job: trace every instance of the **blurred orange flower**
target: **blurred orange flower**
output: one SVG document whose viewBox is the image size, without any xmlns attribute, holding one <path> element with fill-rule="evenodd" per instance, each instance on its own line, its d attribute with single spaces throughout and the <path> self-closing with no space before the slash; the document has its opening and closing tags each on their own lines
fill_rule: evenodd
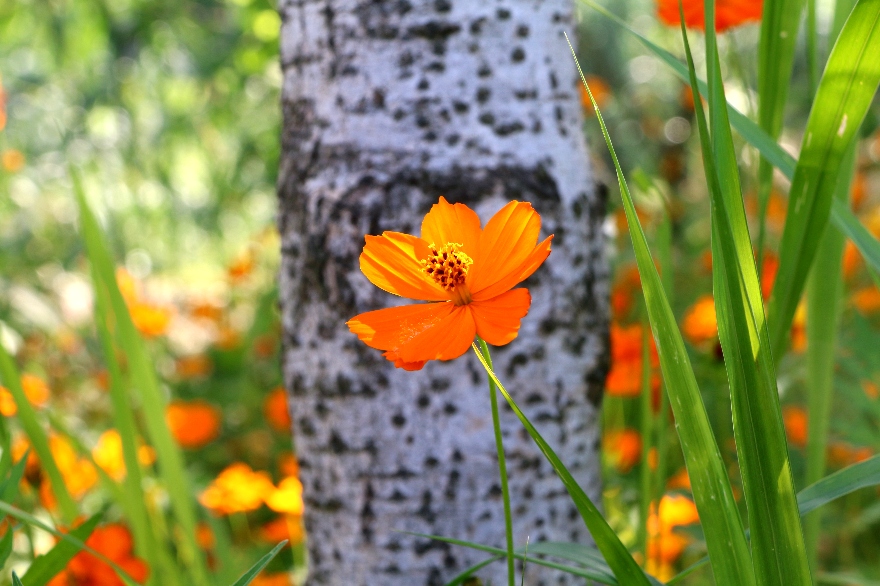
<svg viewBox="0 0 880 586">
<path fill-rule="evenodd" d="M 702 346 L 709 342 L 714 341 L 718 335 L 717 320 L 714 303 L 713 295 L 704 295 L 697 300 L 685 313 L 682 324 L 683 335 L 695 346 Z"/>
<path fill-rule="evenodd" d="M 133 555 L 133 539 L 128 529 L 120 524 L 110 524 L 105 526 L 96 528 L 86 542 L 91 548 L 107 557 L 125 571 L 136 583 L 144 583 L 149 575 L 149 569 L 146 563 Z M 116 574 L 112 567 L 86 551 L 81 551 L 69 562 L 64 570 L 48 582 L 47 586 L 125 586 L 124 582 Z"/>
<path fill-rule="evenodd" d="M 867 194 L 867 177 L 865 173 L 861 171 L 858 171 L 853 178 L 850 197 L 851 206 L 854 210 L 858 210 L 862 206 Z"/>
<path fill-rule="evenodd" d="M 786 433 L 790 444 L 800 448 L 805 447 L 807 442 L 808 424 L 808 417 L 806 411 L 801 407 L 789 405 L 783 408 L 783 420 Z"/>
<path fill-rule="evenodd" d="M 305 539 L 305 531 L 302 516 L 296 515 L 282 515 L 268 522 L 261 527 L 259 534 L 261 539 L 270 543 L 276 544 L 285 539 L 289 541 L 289 545 L 294 546 L 301 544 Z"/>
<path fill-rule="evenodd" d="M 250 582 L 251 586 L 291 586 L 292 582 L 290 576 L 286 573 L 261 573 Z"/>
<path fill-rule="evenodd" d="M 278 462 L 278 468 L 281 474 L 285 476 L 290 476 L 299 477 L 299 466 L 296 458 L 292 452 L 286 452 L 279 457 Z"/>
<path fill-rule="evenodd" d="M 595 75 L 585 75 L 586 79 L 597 105 L 600 109 L 605 107 L 612 94 L 610 86 L 602 77 Z M 594 109 L 588 93 L 580 81 L 578 85 L 582 107 L 587 115 L 593 114 Z"/>
<path fill-rule="evenodd" d="M 874 453 L 872 449 L 868 447 L 862 447 L 858 448 L 844 442 L 832 442 L 828 449 L 828 459 L 836 465 L 843 467 L 847 466 L 869 459 Z"/>
<path fill-rule="evenodd" d="M 606 379 L 606 391 L 610 396 L 631 397 L 638 396 L 642 390 L 643 362 L 642 355 L 643 329 L 640 325 L 622 326 L 612 323 L 610 335 L 611 345 L 611 368 Z M 661 380 L 657 369 L 659 361 L 653 337 L 649 330 L 647 338 L 649 345 L 652 391 L 658 392 Z"/>
<path fill-rule="evenodd" d="M 694 502 L 682 495 L 664 495 L 661 499 L 658 512 L 656 505 L 652 503 L 647 526 L 649 536 L 648 547 L 648 562 L 645 569 L 659 579 L 665 581 L 671 578 L 675 573 L 672 565 L 681 555 L 685 548 L 691 541 L 687 535 L 678 534 L 673 531 L 676 527 L 693 524 L 699 522 L 699 516 Z"/>
<path fill-rule="evenodd" d="M 870 381 L 862 381 L 862 387 L 867 397 L 871 399 L 877 399 L 880 395 L 880 389 L 874 382 Z"/>
<path fill-rule="evenodd" d="M 291 420 L 288 405 L 286 392 L 283 386 L 279 386 L 272 390 L 267 396 L 264 402 L 263 407 L 264 416 L 272 428 L 279 432 L 287 434 L 291 431 Z"/>
<path fill-rule="evenodd" d="M 852 294 L 851 299 L 854 306 L 863 314 L 872 314 L 880 311 L 880 291 L 874 285 L 860 289 Z"/>
<path fill-rule="evenodd" d="M 92 451 L 92 456 L 96 464 L 115 480 L 120 481 L 126 476 L 126 467 L 123 452 L 122 439 L 117 429 L 111 429 L 102 433 Z M 155 451 L 147 446 L 140 446 L 137 453 L 140 464 L 146 466 L 151 465 L 155 460 Z"/>
<path fill-rule="evenodd" d="M 143 302 L 134 302 L 129 305 L 130 314 L 136 328 L 146 337 L 151 338 L 163 335 L 167 330 L 173 314 L 170 308 L 165 307 Z"/>
<path fill-rule="evenodd" d="M 229 276 L 232 281 L 236 282 L 244 280 L 249 275 L 253 272 L 254 265 L 255 265 L 252 251 L 246 251 L 235 258 L 230 264 L 227 271 Z"/>
<path fill-rule="evenodd" d="M 71 496 L 75 499 L 81 499 L 98 481 L 98 475 L 93 465 L 88 459 L 79 457 L 75 449 L 68 439 L 58 435 L 49 435 L 49 445 L 53 459 L 62 476 L 65 484 Z M 44 507 L 49 510 L 54 510 L 57 504 L 56 499 L 48 479 L 45 475 L 39 475 L 41 482 L 39 489 L 39 496 Z"/>
<path fill-rule="evenodd" d="M 750 22 L 761 21 L 763 0 L 716 0 L 716 12 L 715 27 L 717 31 L 724 31 L 730 28 Z M 682 0 L 685 24 L 689 28 L 697 28 L 701 30 L 705 28 L 704 0 Z M 679 6 L 679 0 L 658 0 L 658 17 L 664 24 L 672 26 L 679 26 L 680 21 Z"/>
<path fill-rule="evenodd" d="M 276 488 L 266 496 L 265 501 L 269 508 L 277 512 L 293 515 L 302 515 L 304 508 L 302 493 L 303 488 L 301 483 L 297 477 L 288 477 L 283 479 L 277 488 Z"/>
<path fill-rule="evenodd" d="M 187 379 L 200 378 L 209 375 L 213 368 L 213 364 L 210 358 L 203 354 L 198 354 L 194 355 L 184 356 L 178 358 L 175 363 L 175 369 L 178 376 L 182 379 Z"/>
<path fill-rule="evenodd" d="M 277 490 L 273 484 L 268 474 L 264 472 L 255 472 L 247 464 L 239 462 L 231 465 L 224 469 L 199 497 L 201 504 L 218 514 L 224 515 L 255 510 L 260 507 L 268 496 Z"/>
<path fill-rule="evenodd" d="M 17 172 L 23 168 L 26 162 L 24 154 L 20 151 L 16 149 L 6 149 L 0 156 L 0 162 L 5 170 L 11 173 Z"/>
<path fill-rule="evenodd" d="M 844 250 L 842 264 L 844 277 L 848 280 L 854 276 L 862 264 L 862 260 L 861 253 L 851 240 L 847 239 Z"/>
<path fill-rule="evenodd" d="M 636 431 L 631 429 L 623 429 L 623 430 L 608 432 L 603 438 L 603 447 L 611 462 L 620 474 L 626 474 L 634 465 L 638 463 L 641 457 L 642 441 L 640 434 Z"/>
<path fill-rule="evenodd" d="M 180 446 L 190 449 L 196 449 L 208 444 L 219 435 L 221 420 L 221 413 L 219 409 L 204 400 L 198 400 L 187 402 L 178 400 L 170 402 L 166 411 L 166 421 L 172 434 Z"/>
<path fill-rule="evenodd" d="M 406 305 L 367 312 L 350 319 L 346 325 L 368 346 L 385 351 L 383 356 L 400 368 L 417 371 L 429 360 L 450 360 L 465 354 L 477 334 L 488 343 L 497 346 L 506 345 L 517 336 L 521 320 L 528 311 L 532 299 L 527 289 L 514 287 L 532 274 L 550 254 L 551 236 L 538 243 L 541 221 L 540 215 L 526 202 L 511 201 L 495 214 L 483 229 L 476 213 L 463 204 L 451 204 L 441 197 L 424 218 L 421 228 L 421 238 L 396 232 L 385 232 L 380 236 L 367 235 L 360 263 L 362 272 L 377 287 L 394 294 L 431 303 Z"/>
<path fill-rule="evenodd" d="M 688 473 L 686 468 L 683 467 L 667 480 L 667 489 L 680 489 L 691 490 L 691 485 Z"/>
<path fill-rule="evenodd" d="M 806 348 L 807 341 L 806 330 L 806 325 L 807 313 L 805 303 L 802 301 L 797 308 L 793 320 L 791 330 L 791 334 L 792 350 L 798 353 L 803 352 Z"/>
<path fill-rule="evenodd" d="M 777 255 L 771 251 L 768 250 L 763 253 L 763 261 L 761 265 L 761 290 L 764 301 L 768 301 L 772 292 L 779 266 L 779 259 Z"/>
<path fill-rule="evenodd" d="M 21 376 L 20 382 L 23 390 L 30 403 L 36 407 L 41 408 L 47 404 L 51 393 L 50 389 L 46 382 L 38 376 L 26 373 Z M 17 411 L 17 406 L 10 391 L 6 388 L 0 385 L 0 414 L 9 417 L 16 415 Z"/>
</svg>

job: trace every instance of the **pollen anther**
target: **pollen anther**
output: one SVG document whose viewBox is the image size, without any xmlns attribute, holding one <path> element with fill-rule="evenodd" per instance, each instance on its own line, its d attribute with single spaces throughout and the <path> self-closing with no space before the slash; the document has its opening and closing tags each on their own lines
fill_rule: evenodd
<svg viewBox="0 0 880 586">
<path fill-rule="evenodd" d="M 445 290 L 451 294 L 455 300 L 462 297 L 462 301 L 467 302 L 462 295 L 455 295 L 455 289 L 464 288 L 466 278 L 469 268 L 473 262 L 469 256 L 460 250 L 463 245 L 456 243 L 448 243 L 439 248 L 431 243 L 430 248 L 430 255 L 422 261 L 423 265 L 422 271 Z"/>
</svg>

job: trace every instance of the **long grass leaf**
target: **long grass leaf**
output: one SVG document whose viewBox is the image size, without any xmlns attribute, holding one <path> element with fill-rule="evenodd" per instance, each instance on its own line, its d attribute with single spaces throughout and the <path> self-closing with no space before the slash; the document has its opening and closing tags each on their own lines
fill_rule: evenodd
<svg viewBox="0 0 880 586">
<path fill-rule="evenodd" d="M 8 475 L 0 485 L 0 500 L 12 502 L 19 491 L 19 485 L 24 475 L 26 468 L 27 462 L 30 452 L 29 448 L 15 465 L 11 468 Z"/>
<path fill-rule="evenodd" d="M 48 477 L 53 492 L 59 504 L 64 521 L 71 524 L 77 515 L 76 505 L 68 490 L 63 477 L 52 455 L 48 437 L 42 426 L 39 422 L 35 411 L 26 396 L 21 385 L 19 374 L 12 358 L 7 352 L 4 346 L 0 343 L 0 380 L 8 389 L 16 404 L 18 418 L 35 452 L 39 458 L 41 467 Z"/>
<path fill-rule="evenodd" d="M 778 145 L 775 140 L 755 123 L 728 103 L 728 114 L 732 127 L 769 162 L 791 181 L 793 177 L 797 163 L 796 159 Z M 854 214 L 846 206 L 834 201 L 831 208 L 831 220 L 835 227 L 851 239 L 865 259 L 876 271 L 880 272 L 880 243 L 861 224 Z M 674 55 L 652 42 L 628 26 L 627 23 L 603 7 L 590 0 L 577 0 L 582 4 L 590 7 L 605 16 L 612 22 L 635 37 L 650 51 L 663 62 L 667 64 L 675 75 L 684 81 L 688 82 L 687 66 L 679 61 Z M 707 84 L 701 79 L 698 83 L 702 95 L 708 95 Z"/>
<path fill-rule="evenodd" d="M 269 552 L 259 559 L 248 571 L 232 584 L 232 586 L 246 586 L 252 582 L 257 576 L 281 550 L 288 542 L 285 540 L 278 544 Z"/>
<path fill-rule="evenodd" d="M 597 508 L 552 449 L 522 411 L 499 380 L 475 344 L 472 347 L 479 361 L 504 397 L 513 411 L 564 484 L 590 533 L 620 583 L 649 585 L 649 581 Z"/>
<path fill-rule="evenodd" d="M 127 586 L 138 586 L 124 570 L 102 553 L 98 552 L 76 537 L 68 533 L 61 532 L 43 522 L 32 515 L 11 505 L 4 501 L 0 501 L 0 512 L 10 516 L 24 523 L 38 528 L 74 545 L 79 549 L 88 552 L 113 568 L 114 570 Z"/>
<path fill-rule="evenodd" d="M 463 571 L 446 584 L 445 586 L 459 586 L 476 572 L 485 567 L 497 561 L 505 558 L 506 554 L 502 556 L 495 556 L 471 566 Z"/>
<path fill-rule="evenodd" d="M 13 546 L 13 540 L 14 528 L 8 525 L 2 539 L 0 539 L 0 568 L 4 567 L 8 559 L 12 552 Z"/>
<path fill-rule="evenodd" d="M 710 115 L 712 132 L 710 137 L 701 101 L 695 99 L 695 111 L 703 153 L 703 160 L 712 201 L 711 212 L 713 264 L 713 284 L 719 331 L 730 388 L 735 438 L 752 537 L 752 556 L 757 582 L 765 585 L 812 584 L 810 575 L 788 455 L 763 304 L 739 182 L 739 174 L 728 117 L 714 30 L 714 2 L 706 0 L 706 44 Z M 698 92 L 696 75 L 684 25 L 682 30 L 692 87 L 695 96 Z"/>
<path fill-rule="evenodd" d="M 593 100 L 594 108 L 615 167 L 650 320 L 659 355 L 661 368 L 675 417 L 690 480 L 706 538 L 716 583 L 749 586 L 755 583 L 748 547 L 726 470 L 717 445 L 682 337 L 655 266 L 631 196 L 601 114 Z M 587 85 L 582 74 L 582 82 Z"/>
<path fill-rule="evenodd" d="M 191 486 L 185 470 L 181 451 L 174 441 L 165 421 L 166 400 L 160 389 L 156 373 L 142 339 L 138 334 L 116 282 L 114 265 L 104 242 L 102 232 L 86 200 L 77 174 L 72 171 L 74 190 L 80 213 L 80 228 L 92 266 L 103 288 L 107 291 L 117 330 L 117 340 L 127 356 L 131 383 L 138 391 L 148 435 L 157 454 L 157 461 L 161 477 L 164 482 L 175 518 L 180 527 L 180 545 L 181 554 L 195 584 L 208 585 L 209 581 L 205 559 L 196 541 L 196 510 Z"/>
<path fill-rule="evenodd" d="M 800 154 L 790 190 L 787 216 L 779 251 L 780 263 L 770 303 L 770 335 L 774 354 L 780 356 L 785 347 L 789 329 L 821 237 L 829 218 L 834 192 L 845 150 L 853 140 L 867 112 L 880 81 L 880 0 L 859 0 L 843 27 L 826 65 L 809 117 Z"/>
<path fill-rule="evenodd" d="M 68 540 L 61 540 L 47 553 L 36 558 L 22 577 L 22 581 L 25 586 L 42 586 L 55 577 L 80 550 L 78 546 Z M 94 515 L 79 526 L 70 531 L 70 535 L 85 543 L 105 513 L 101 512 Z"/>
</svg>

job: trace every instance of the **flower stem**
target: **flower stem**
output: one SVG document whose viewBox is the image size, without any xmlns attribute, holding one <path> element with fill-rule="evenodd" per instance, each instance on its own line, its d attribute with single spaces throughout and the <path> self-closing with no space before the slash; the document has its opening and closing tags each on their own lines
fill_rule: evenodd
<svg viewBox="0 0 880 586">
<path fill-rule="evenodd" d="M 506 466 L 500 422 L 496 388 L 493 380 L 489 377 L 489 389 L 493 423 L 498 460 L 501 487 L 504 510 L 508 573 L 508 580 L 509 586 L 515 586 L 514 552 L 510 498 L 507 477 Z M 491 370 L 493 367 L 488 346 L 478 335 L 477 340 L 484 358 Z"/>
</svg>

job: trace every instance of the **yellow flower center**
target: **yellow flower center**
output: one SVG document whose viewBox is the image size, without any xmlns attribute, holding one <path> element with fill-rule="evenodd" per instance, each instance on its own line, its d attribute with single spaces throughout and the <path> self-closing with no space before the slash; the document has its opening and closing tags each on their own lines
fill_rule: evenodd
<svg viewBox="0 0 880 586">
<path fill-rule="evenodd" d="M 448 243 L 439 248 L 432 243 L 429 248 L 431 253 L 423 262 L 422 271 L 449 294 L 456 305 L 463 305 L 469 303 L 472 299 L 469 291 L 465 283 L 468 271 L 473 262 L 470 256 L 459 250 L 463 245 L 456 243 Z"/>
</svg>

